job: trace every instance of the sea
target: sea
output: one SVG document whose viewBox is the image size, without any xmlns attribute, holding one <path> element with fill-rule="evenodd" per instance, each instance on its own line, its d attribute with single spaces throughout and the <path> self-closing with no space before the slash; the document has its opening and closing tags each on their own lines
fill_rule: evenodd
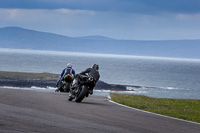
<svg viewBox="0 0 200 133">
<path fill-rule="evenodd" d="M 35 73 L 41 73 L 45 72 L 59 74 L 66 66 L 70 62 L 77 73 L 78 73 L 95 64 L 99 64 L 99 71 L 101 76 L 100 80 L 110 84 L 114 84 L 127 85 L 127 91 L 94 90 L 94 95 L 108 95 L 113 92 L 118 93 L 144 95 L 152 97 L 161 98 L 189 99 L 200 99 L 200 59 L 173 58 L 161 57 L 134 56 L 130 55 L 119 55 L 109 54 L 89 53 L 68 52 L 56 51 L 30 50 L 1 48 L 0 49 L 0 71 L 28 72 Z M 10 87 L 17 89 L 27 89 L 38 90 L 53 91 L 56 89 L 49 87 L 45 88 L 41 88 L 34 86 L 30 88 L 20 88 Z M 7 88 L 10 86 L 6 86 Z"/>
</svg>

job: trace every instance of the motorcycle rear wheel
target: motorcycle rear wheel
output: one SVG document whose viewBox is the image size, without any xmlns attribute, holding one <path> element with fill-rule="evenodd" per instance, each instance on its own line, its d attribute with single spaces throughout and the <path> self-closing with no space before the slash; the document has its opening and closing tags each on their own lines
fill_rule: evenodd
<svg viewBox="0 0 200 133">
<path fill-rule="evenodd" d="M 68 82 L 67 81 L 63 88 L 65 91 L 66 92 L 68 93 L 70 90 L 70 83 Z"/>
<path fill-rule="evenodd" d="M 81 91 L 77 97 L 76 95 L 75 102 L 81 102 L 86 95 L 88 91 L 88 87 L 84 85 L 83 84 Z"/>
</svg>

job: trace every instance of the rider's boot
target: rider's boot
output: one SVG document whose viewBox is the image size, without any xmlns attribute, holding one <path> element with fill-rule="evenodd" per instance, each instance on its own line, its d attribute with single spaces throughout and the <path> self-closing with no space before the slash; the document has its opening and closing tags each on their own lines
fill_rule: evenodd
<svg viewBox="0 0 200 133">
<path fill-rule="evenodd" d="M 57 89 L 56 88 L 55 92 L 59 92 L 61 88 L 62 84 L 62 81 L 60 80 L 58 80 L 56 85 Z"/>
<path fill-rule="evenodd" d="M 92 95 L 93 93 L 93 89 L 91 90 L 89 90 L 89 94 Z"/>
<path fill-rule="evenodd" d="M 69 97 L 68 100 L 71 101 L 74 99 L 75 99 L 74 89 L 72 88 L 71 88 L 69 93 Z"/>
<path fill-rule="evenodd" d="M 75 92 L 74 92 L 78 86 L 79 80 L 78 79 L 78 75 L 75 80 L 77 81 L 75 82 L 73 82 L 71 87 L 70 90 L 69 95 L 69 99 L 68 100 L 70 101 L 74 99 L 75 99 Z"/>
<path fill-rule="evenodd" d="M 58 87 L 55 91 L 55 92 L 59 92 L 60 90 Z"/>
</svg>

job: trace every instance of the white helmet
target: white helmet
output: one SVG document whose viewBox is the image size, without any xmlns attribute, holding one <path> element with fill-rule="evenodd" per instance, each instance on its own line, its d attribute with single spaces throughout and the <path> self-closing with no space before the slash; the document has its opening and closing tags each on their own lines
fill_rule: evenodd
<svg viewBox="0 0 200 133">
<path fill-rule="evenodd" d="M 68 63 L 67 66 L 67 68 L 72 68 L 72 64 L 70 63 Z"/>
</svg>

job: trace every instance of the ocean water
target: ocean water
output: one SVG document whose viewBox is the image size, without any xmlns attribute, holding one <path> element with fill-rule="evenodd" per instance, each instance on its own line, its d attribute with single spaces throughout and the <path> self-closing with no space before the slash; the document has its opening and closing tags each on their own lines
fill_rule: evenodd
<svg viewBox="0 0 200 133">
<path fill-rule="evenodd" d="M 65 68 L 67 63 L 70 62 L 73 64 L 73 67 L 76 71 L 78 73 L 82 71 L 91 66 L 95 63 L 99 65 L 100 69 L 100 80 L 104 81 L 108 83 L 114 84 L 131 85 L 126 88 L 130 91 L 124 92 L 118 92 L 121 93 L 138 94 L 145 95 L 153 97 L 168 98 L 195 99 L 200 99 L 200 59 L 181 59 L 169 58 L 147 57 L 137 56 L 117 55 L 95 54 L 82 53 L 66 52 L 50 51 L 30 50 L 26 50 L 4 49 L 0 48 L 0 71 L 32 72 L 37 73 L 45 72 L 54 73 L 60 73 Z M 104 95 L 108 95 L 111 91 L 95 91 L 95 94 Z M 139 86 L 141 87 L 136 88 L 130 86 Z"/>
</svg>

